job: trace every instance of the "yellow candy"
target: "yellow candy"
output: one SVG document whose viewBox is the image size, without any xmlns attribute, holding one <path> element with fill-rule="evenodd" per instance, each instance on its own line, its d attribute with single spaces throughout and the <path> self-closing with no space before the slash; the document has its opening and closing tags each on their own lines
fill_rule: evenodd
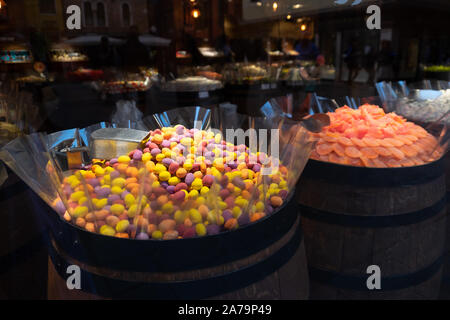
<svg viewBox="0 0 450 320">
<path fill-rule="evenodd" d="M 119 186 L 117 187 L 123 188 L 126 182 L 127 181 L 123 178 L 117 178 L 112 181 L 112 186 Z"/>
<path fill-rule="evenodd" d="M 96 203 L 95 205 L 97 209 L 101 209 L 105 206 L 107 205 L 108 201 L 108 199 L 104 198 L 103 199 L 99 199 Z"/>
<path fill-rule="evenodd" d="M 174 176 L 175 177 L 172 177 L 169 179 L 168 180 L 169 185 L 175 186 L 176 185 L 180 182 L 180 179 L 178 177 Z"/>
<path fill-rule="evenodd" d="M 197 178 L 192 182 L 191 187 L 196 190 L 200 190 L 202 188 L 203 184 L 202 185 L 202 180 L 198 178 Z"/>
<path fill-rule="evenodd" d="M 161 153 L 157 155 L 156 154 L 156 159 L 159 163 L 160 162 L 165 158 L 165 155 L 162 153 Z"/>
<path fill-rule="evenodd" d="M 248 206 L 248 200 L 247 200 L 243 198 L 238 198 L 235 200 L 235 204 L 240 207 L 243 208 L 244 208 Z"/>
<path fill-rule="evenodd" d="M 260 201 L 256 203 L 256 211 L 259 212 L 264 212 L 265 206 L 263 202 L 261 201 Z"/>
<path fill-rule="evenodd" d="M 237 206 L 235 206 L 234 208 L 233 206 L 232 213 L 234 217 L 234 218 L 238 218 L 240 216 L 241 212 L 241 208 Z"/>
<path fill-rule="evenodd" d="M 112 214 L 117 215 L 117 216 L 123 213 L 125 209 L 125 207 L 121 204 L 113 204 L 110 209 Z"/>
<path fill-rule="evenodd" d="M 175 221 L 179 224 L 183 223 L 186 218 L 187 214 L 186 212 L 179 210 L 177 210 L 174 215 L 174 217 Z"/>
<path fill-rule="evenodd" d="M 142 156 L 142 162 L 145 163 L 146 163 L 151 160 L 151 154 L 149 153 L 144 153 Z"/>
<path fill-rule="evenodd" d="M 167 181 L 171 178 L 171 174 L 167 171 L 163 171 L 159 173 L 159 179 L 162 181 Z"/>
<path fill-rule="evenodd" d="M 124 156 L 120 156 L 118 159 L 119 164 L 120 163 L 124 163 L 127 164 L 131 161 L 130 157 L 126 156 L 128 155 L 122 155 Z"/>
<path fill-rule="evenodd" d="M 216 144 L 220 143 L 222 140 L 222 135 L 219 133 L 215 135 L 214 139 Z"/>
<path fill-rule="evenodd" d="M 75 188 L 80 185 L 81 182 L 78 180 L 73 180 L 70 184 L 72 188 Z"/>
<path fill-rule="evenodd" d="M 286 180 L 281 180 L 279 184 L 279 187 L 282 188 L 286 188 L 287 187 L 287 183 Z"/>
<path fill-rule="evenodd" d="M 206 201 L 206 199 L 204 197 L 200 196 L 196 199 L 196 202 L 200 205 L 205 203 Z"/>
<path fill-rule="evenodd" d="M 109 174 L 115 171 L 116 170 L 112 167 L 109 166 L 105 168 L 105 172 L 108 174 Z"/>
<path fill-rule="evenodd" d="M 196 190 L 191 190 L 189 193 L 189 198 L 191 199 L 195 199 L 199 196 L 199 192 Z"/>
<path fill-rule="evenodd" d="M 153 172 L 155 168 L 155 163 L 153 161 L 149 161 L 146 163 L 146 167 L 147 171 L 152 172 Z"/>
<path fill-rule="evenodd" d="M 205 186 L 201 188 L 200 193 L 201 195 L 205 195 L 209 192 L 209 188 Z"/>
<path fill-rule="evenodd" d="M 227 208 L 227 204 L 223 201 L 219 201 L 219 204 L 218 202 L 219 209 L 224 210 Z"/>
<path fill-rule="evenodd" d="M 100 229 L 100 233 L 103 235 L 109 236 L 113 236 L 115 235 L 115 231 L 111 226 L 107 225 L 103 225 Z"/>
<path fill-rule="evenodd" d="M 128 220 L 122 220 L 118 222 L 116 226 L 116 231 L 120 233 L 123 232 L 125 232 L 130 224 Z"/>
<path fill-rule="evenodd" d="M 134 218 L 137 212 L 138 207 L 137 204 L 132 204 L 129 208 L 127 212 L 128 217 L 130 218 Z"/>
<path fill-rule="evenodd" d="M 187 146 L 191 146 L 193 142 L 193 139 L 189 137 L 185 137 L 181 139 L 180 142 L 182 145 Z"/>
<path fill-rule="evenodd" d="M 154 181 L 152 184 L 152 188 L 156 188 L 160 186 L 160 182 L 158 181 Z"/>
<path fill-rule="evenodd" d="M 114 194 L 118 195 L 122 193 L 123 191 L 124 190 L 120 187 L 118 186 L 113 186 L 111 189 L 111 193 Z"/>
<path fill-rule="evenodd" d="M 155 239 L 161 239 L 163 235 L 161 231 L 157 230 L 152 233 L 152 238 Z"/>
<path fill-rule="evenodd" d="M 207 232 L 205 225 L 201 223 L 198 223 L 195 227 L 197 235 L 200 236 L 205 236 Z"/>
<path fill-rule="evenodd" d="M 189 212 L 190 219 L 191 219 L 193 223 L 201 223 L 202 221 L 202 217 L 200 213 L 197 209 L 192 208 Z"/>
<path fill-rule="evenodd" d="M 79 201 L 82 197 L 86 196 L 85 195 L 84 191 L 77 191 L 73 193 L 72 192 L 70 199 L 73 201 Z"/>
<path fill-rule="evenodd" d="M 168 214 L 172 213 L 174 208 L 173 207 L 172 203 L 168 202 L 163 205 L 161 209 L 163 212 L 164 213 Z"/>
<path fill-rule="evenodd" d="M 110 175 L 104 175 L 103 180 L 104 181 L 103 184 L 105 184 L 109 185 L 111 182 Z"/>
<path fill-rule="evenodd" d="M 78 203 L 79 205 L 83 205 L 88 200 L 87 197 L 83 197 L 79 199 Z"/>
<path fill-rule="evenodd" d="M 136 200 L 134 196 L 130 193 L 126 195 L 124 199 L 126 205 L 129 207 L 133 204 L 134 204 Z"/>
<path fill-rule="evenodd" d="M 165 166 L 163 164 L 159 163 L 158 163 L 155 165 L 154 172 L 159 173 L 160 173 L 167 170 Z"/>
<path fill-rule="evenodd" d="M 88 212 L 88 208 L 84 206 L 78 206 L 78 207 L 74 209 L 72 214 L 73 218 L 79 218 L 79 217 L 83 218 Z"/>
<path fill-rule="evenodd" d="M 186 160 L 184 164 L 183 163 L 183 168 L 187 170 L 188 171 L 190 171 L 192 169 L 193 165 L 191 161 Z"/>
</svg>

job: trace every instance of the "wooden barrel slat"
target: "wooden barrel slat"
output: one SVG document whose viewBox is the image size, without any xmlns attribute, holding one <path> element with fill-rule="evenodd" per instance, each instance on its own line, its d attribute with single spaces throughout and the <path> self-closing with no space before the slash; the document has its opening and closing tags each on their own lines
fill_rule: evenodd
<svg viewBox="0 0 450 320">
<path fill-rule="evenodd" d="M 394 184 L 382 186 L 364 183 L 360 185 L 354 184 L 355 180 L 341 181 L 332 177 L 328 179 L 326 174 L 320 174 L 316 177 L 309 170 L 320 168 L 320 162 L 316 161 L 311 167 L 306 167 L 298 188 L 298 200 L 301 206 L 302 224 L 305 235 L 305 244 L 311 279 L 311 298 L 330 299 L 428 299 L 437 298 L 440 286 L 447 221 L 445 179 L 443 169 L 435 171 L 435 175 L 421 181 L 398 181 Z M 381 290 L 369 290 L 365 288 L 365 281 L 369 276 L 365 271 L 369 265 L 378 265 L 381 270 Z M 353 171 L 351 167 L 334 165 L 336 170 L 347 174 L 351 175 Z M 397 170 L 383 172 L 395 176 Z M 383 291 L 383 279 L 388 287 Z M 365 172 L 358 170 L 358 175 Z M 398 168 L 403 171 L 409 168 Z"/>
<path fill-rule="evenodd" d="M 285 210 L 295 208 L 288 214 L 294 217 L 287 230 L 280 238 L 261 250 L 221 264 L 208 266 L 196 269 L 189 269 L 182 271 L 152 272 L 124 270 L 119 270 L 106 266 L 95 266 L 86 261 L 77 260 L 60 247 L 57 240 L 53 238 L 52 245 L 51 260 L 48 273 L 48 299 L 57 299 L 104 298 L 121 298 L 186 299 L 307 299 L 309 294 L 309 285 L 306 258 L 299 218 L 294 205 L 285 207 Z M 81 269 L 87 285 L 83 290 L 67 290 L 66 281 L 68 275 L 64 273 L 64 268 L 72 264 L 78 265 Z M 165 292 L 158 293 L 155 288 L 164 288 Z M 190 258 L 180 256 L 180 260 Z M 282 214 L 288 212 L 278 212 L 274 214 Z M 257 241 L 257 239 L 248 239 L 248 241 Z M 198 241 L 209 241 L 205 238 Z M 138 251 L 135 258 L 139 259 Z M 188 289 L 193 289 L 187 294 Z"/>
</svg>

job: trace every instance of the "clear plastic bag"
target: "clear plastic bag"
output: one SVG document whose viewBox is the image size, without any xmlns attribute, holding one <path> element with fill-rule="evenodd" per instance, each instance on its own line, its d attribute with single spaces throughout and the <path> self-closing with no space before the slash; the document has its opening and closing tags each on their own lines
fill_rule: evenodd
<svg viewBox="0 0 450 320">
<path fill-rule="evenodd" d="M 87 128 L 67 130 L 48 135 L 38 134 L 17 138 L 1 150 L 0 158 L 68 223 L 75 225 L 88 231 L 105 235 L 141 239 L 173 239 L 216 234 L 223 231 L 229 231 L 264 218 L 277 210 L 291 195 L 314 146 L 309 133 L 301 124 L 281 117 L 268 118 L 253 118 L 240 115 L 231 118 L 232 111 L 223 109 L 212 110 L 195 107 L 177 109 L 147 117 L 139 121 L 123 121 L 119 124 L 100 123 Z M 125 128 L 151 131 L 143 141 L 136 141 L 138 148 L 113 159 L 93 159 L 90 155 L 93 133 L 100 128 Z M 70 157 L 78 157 L 80 165 L 79 169 L 70 169 Z M 195 153 L 201 149 L 202 154 Z"/>
</svg>

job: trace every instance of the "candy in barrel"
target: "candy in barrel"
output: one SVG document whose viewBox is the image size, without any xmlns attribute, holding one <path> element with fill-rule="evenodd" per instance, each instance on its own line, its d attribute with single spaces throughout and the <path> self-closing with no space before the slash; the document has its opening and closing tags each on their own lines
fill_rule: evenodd
<svg viewBox="0 0 450 320">
<path fill-rule="evenodd" d="M 279 155 L 254 150 L 239 141 L 229 140 L 223 131 L 212 131 L 217 119 L 212 118 L 210 110 L 192 108 L 175 110 L 145 120 L 150 131 L 142 131 L 143 136 L 125 140 L 110 131 L 116 128 L 87 128 L 78 131 L 83 144 L 88 144 L 76 166 L 76 161 L 54 156 L 58 133 L 36 140 L 30 137 L 36 151 L 25 162 L 40 163 L 40 186 L 47 191 L 40 193 L 48 204 L 48 215 L 51 222 L 50 235 L 49 298 L 141 298 L 164 299 L 210 298 L 243 299 L 267 298 L 306 299 L 309 291 L 304 248 L 296 203 L 292 196 L 297 180 L 313 146 L 307 131 L 296 124 L 279 123 L 269 129 L 280 129 L 283 133 Z M 68 290 L 66 284 L 69 275 L 66 271 L 69 265 L 79 265 L 81 274 L 81 290 Z M 14 156 L 21 145 L 18 139 L 6 148 Z M 201 118 L 199 127 L 188 127 Z M 109 131 L 110 140 L 104 137 Z"/>
<path fill-rule="evenodd" d="M 446 201 L 443 157 L 446 147 L 440 145 L 438 139 L 421 127 L 393 113 L 386 114 L 381 107 L 366 104 L 355 110 L 345 106 L 329 113 L 331 123 L 317 137 L 318 141 L 300 181 L 298 199 L 300 204 L 311 283 L 311 298 L 328 299 L 432 299 L 438 297 L 441 280 L 446 229 Z M 379 288 L 368 279 L 374 272 L 378 272 Z"/>
</svg>

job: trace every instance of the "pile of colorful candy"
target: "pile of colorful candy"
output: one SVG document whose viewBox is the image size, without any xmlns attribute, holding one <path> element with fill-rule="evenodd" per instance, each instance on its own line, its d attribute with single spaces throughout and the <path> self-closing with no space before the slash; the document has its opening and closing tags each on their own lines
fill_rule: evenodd
<svg viewBox="0 0 450 320">
<path fill-rule="evenodd" d="M 353 166 L 376 167 L 380 168 L 391 167 L 405 167 L 425 164 L 441 157 L 443 151 L 438 146 L 437 139 L 421 127 L 393 113 L 386 114 L 383 109 L 377 106 L 366 104 L 355 110 L 346 106 L 339 108 L 334 112 L 329 114 L 331 123 L 321 133 L 317 134 L 318 142 L 315 149 L 311 155 L 312 159 Z"/>
<path fill-rule="evenodd" d="M 282 206 L 288 195 L 288 169 L 280 163 L 269 175 L 263 175 L 262 171 L 275 162 L 273 158 L 264 153 L 251 153 L 248 147 L 241 145 L 236 146 L 223 140 L 221 134 L 178 126 L 155 130 L 150 132 L 148 140 L 143 142 L 142 148 L 131 151 L 130 153 L 108 161 L 94 160 L 90 165 L 65 177 L 61 187 L 61 197 L 54 201 L 53 206 L 65 219 L 88 231 L 121 238 L 150 239 L 176 239 L 217 234 L 222 231 L 232 230 L 260 219 Z"/>
</svg>

